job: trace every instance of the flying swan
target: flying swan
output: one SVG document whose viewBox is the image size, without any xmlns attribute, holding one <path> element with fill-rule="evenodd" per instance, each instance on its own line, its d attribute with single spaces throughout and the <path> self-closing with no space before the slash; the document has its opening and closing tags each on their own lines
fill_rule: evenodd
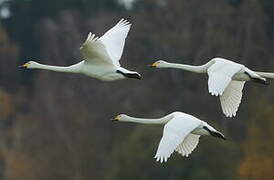
<svg viewBox="0 0 274 180">
<path fill-rule="evenodd" d="M 84 59 L 84 60 L 76 64 L 69 66 L 64 67 L 56 66 L 44 65 L 34 61 L 30 61 L 19 67 L 23 67 L 33 69 L 42 69 L 61 72 L 80 73 L 100 80 L 107 81 L 112 81 L 127 78 L 132 78 L 141 79 L 141 75 L 136 72 L 127 70 L 120 65 L 119 61 L 122 55 L 126 37 L 130 29 L 131 25 L 128 20 L 121 19 L 116 25 L 99 38 L 90 32 L 86 40 L 80 48 L 80 51 Z"/>
<path fill-rule="evenodd" d="M 241 64 L 236 63 L 232 61 L 222 58 L 217 57 L 212 59 L 207 63 L 203 65 L 197 66 L 181 64 L 171 63 L 166 62 L 161 60 L 157 61 L 150 66 L 160 68 L 175 68 L 193 72 L 198 73 L 207 73 L 209 78 L 208 79 L 208 89 L 210 94 L 214 96 L 219 96 L 223 113 L 228 117 L 232 117 L 235 116 L 241 101 L 242 95 L 242 90 L 246 81 L 252 81 L 263 84 L 267 85 L 268 83 L 265 78 L 274 78 L 274 73 L 261 72 L 257 72 L 253 71 Z"/>
<path fill-rule="evenodd" d="M 201 135 L 209 135 L 220 138 L 225 140 L 224 135 L 205 122 L 191 115 L 185 113 L 179 112 L 174 112 L 161 118 L 157 119 L 152 119 L 136 118 L 123 114 L 116 116 L 112 121 L 131 122 L 146 124 L 164 124 L 163 135 L 160 141 L 155 157 L 156 161 L 163 162 L 167 162 L 167 161 L 171 154 L 175 151 L 184 156 L 188 157 L 191 152 L 195 149 L 198 144 Z"/>
</svg>

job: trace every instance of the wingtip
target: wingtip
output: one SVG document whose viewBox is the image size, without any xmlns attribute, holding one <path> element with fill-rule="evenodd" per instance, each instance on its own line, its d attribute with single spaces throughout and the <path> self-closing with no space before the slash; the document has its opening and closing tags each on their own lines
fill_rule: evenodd
<svg viewBox="0 0 274 180">
<path fill-rule="evenodd" d="M 215 94 L 218 94 L 214 91 L 212 90 L 214 89 L 209 89 L 209 93 L 213 96 L 215 96 Z"/>
<path fill-rule="evenodd" d="M 154 159 L 157 159 L 154 161 L 162 163 L 166 163 L 167 162 L 169 157 L 165 157 L 157 155 L 156 156 L 155 154 Z"/>
<path fill-rule="evenodd" d="M 92 34 L 93 33 L 89 32 L 86 39 L 84 43 L 88 41 L 90 38 Z"/>
<path fill-rule="evenodd" d="M 217 92 L 210 91 L 210 93 L 212 96 L 216 96 L 217 98 L 218 94 Z"/>
<path fill-rule="evenodd" d="M 95 41 L 99 38 L 94 34 L 95 33 L 89 32 L 85 42 L 84 43 L 84 44 L 88 42 Z"/>
<path fill-rule="evenodd" d="M 231 113 L 225 113 L 224 111 L 225 116 L 228 118 L 232 118 L 236 116 L 236 112 L 234 113 L 229 114 Z"/>
<path fill-rule="evenodd" d="M 130 20 L 129 22 L 127 19 L 122 18 L 117 24 L 121 25 L 126 26 L 126 25 L 131 26 Z"/>
</svg>

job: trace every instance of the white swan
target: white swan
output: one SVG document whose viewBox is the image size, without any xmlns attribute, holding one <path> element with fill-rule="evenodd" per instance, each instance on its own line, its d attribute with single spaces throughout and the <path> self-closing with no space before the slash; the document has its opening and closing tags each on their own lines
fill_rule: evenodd
<svg viewBox="0 0 274 180">
<path fill-rule="evenodd" d="M 93 34 L 89 33 L 87 38 L 80 48 L 81 53 L 84 58 L 84 60 L 76 64 L 69 66 L 65 67 L 45 65 L 32 61 L 30 61 L 19 67 L 23 67 L 33 69 L 42 69 L 61 72 L 81 73 L 82 74 L 105 81 L 110 81 L 127 78 L 132 78 L 141 79 L 141 75 L 136 72 L 127 70 L 120 65 L 119 61 L 122 55 L 126 37 L 130 29 L 131 25 L 127 20 L 121 19 L 116 25 L 99 38 Z"/>
<path fill-rule="evenodd" d="M 236 116 L 236 113 L 240 104 L 242 96 L 242 90 L 246 81 L 252 81 L 264 84 L 268 84 L 265 78 L 274 78 L 274 73 L 258 72 L 253 71 L 241 64 L 239 64 L 223 58 L 214 58 L 207 63 L 203 65 L 197 66 L 188 65 L 172 63 L 169 63 L 161 60 L 156 62 L 151 65 L 152 67 L 161 68 L 175 68 L 193 72 L 198 73 L 207 73 L 209 78 L 208 79 L 208 90 L 212 95 L 219 96 L 223 113 L 228 117 Z"/>
<path fill-rule="evenodd" d="M 175 151 L 184 156 L 188 157 L 191 152 L 195 149 L 198 144 L 201 135 L 211 135 L 215 137 L 221 138 L 225 140 L 224 135 L 219 132 L 211 126 L 205 122 L 200 120 L 193 116 L 185 113 L 179 112 L 174 112 L 161 118 L 157 119 L 150 119 L 136 118 L 128 116 L 124 114 L 120 114 L 113 119 L 113 121 L 130 122 L 140 123 L 147 124 L 165 124 L 163 131 L 163 135 L 159 144 L 157 152 L 154 158 L 162 163 L 167 161 L 171 154 Z"/>
</svg>

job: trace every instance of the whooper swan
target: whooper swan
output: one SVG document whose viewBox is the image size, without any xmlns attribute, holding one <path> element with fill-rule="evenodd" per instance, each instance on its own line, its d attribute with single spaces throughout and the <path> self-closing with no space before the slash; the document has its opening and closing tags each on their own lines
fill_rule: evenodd
<svg viewBox="0 0 274 180">
<path fill-rule="evenodd" d="M 214 137 L 220 138 L 225 140 L 224 135 L 219 132 L 211 126 L 205 122 L 191 115 L 185 113 L 179 112 L 174 112 L 161 118 L 157 119 L 152 119 L 136 118 L 123 114 L 116 116 L 112 121 L 131 122 L 146 124 L 164 124 L 163 135 L 160 141 L 155 157 L 156 161 L 162 162 L 166 162 L 172 153 L 175 151 L 184 156 L 188 157 L 191 152 L 195 149 L 198 144 L 201 135 L 210 135 Z"/>
<path fill-rule="evenodd" d="M 30 61 L 21 66 L 22 67 L 33 69 L 42 69 L 61 72 L 81 73 L 82 74 L 105 81 L 112 81 L 127 78 L 132 78 L 141 79 L 141 75 L 136 72 L 127 70 L 120 65 L 119 61 L 122 55 L 126 37 L 130 29 L 131 25 L 127 20 L 121 19 L 116 25 L 99 38 L 90 32 L 86 40 L 80 48 L 81 53 L 84 59 L 84 60 L 76 64 L 69 66 L 64 67 L 58 66 L 45 65 L 32 61 Z"/>
<path fill-rule="evenodd" d="M 268 83 L 265 78 L 274 78 L 274 73 L 258 72 L 253 71 L 241 64 L 236 63 L 232 61 L 222 58 L 214 58 L 207 63 L 203 65 L 197 66 L 181 64 L 171 63 L 166 62 L 161 60 L 157 61 L 150 66 L 160 68 L 175 68 L 193 72 L 198 73 L 207 73 L 209 78 L 208 79 L 208 87 L 209 93 L 215 96 L 219 96 L 223 113 L 228 117 L 232 117 L 235 116 L 241 101 L 242 95 L 242 90 L 246 81 L 252 81 L 263 84 L 267 85 Z"/>
</svg>

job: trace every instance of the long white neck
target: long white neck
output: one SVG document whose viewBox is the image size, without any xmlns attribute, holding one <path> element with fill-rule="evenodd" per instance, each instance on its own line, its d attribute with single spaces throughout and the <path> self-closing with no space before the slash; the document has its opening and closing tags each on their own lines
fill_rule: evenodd
<svg viewBox="0 0 274 180">
<path fill-rule="evenodd" d="M 169 114 L 169 115 L 162 117 L 163 118 L 154 119 L 138 118 L 127 116 L 122 119 L 118 120 L 120 121 L 127 122 L 131 122 L 145 124 L 165 124 L 170 120 L 171 120 L 173 116 Z"/>
<path fill-rule="evenodd" d="M 211 61 L 203 65 L 198 66 L 190 65 L 181 64 L 173 63 L 169 63 L 167 62 L 163 65 L 160 67 L 167 68 L 175 68 L 184 70 L 193 72 L 198 73 L 206 73 L 209 66 L 212 64 Z"/>
<path fill-rule="evenodd" d="M 274 78 L 274 73 L 264 72 L 254 72 L 261 76 L 265 78 Z"/>
<path fill-rule="evenodd" d="M 38 63 L 36 63 L 34 67 L 31 68 L 33 69 L 41 69 L 53 71 L 60 72 L 65 72 L 76 73 L 80 72 L 80 68 L 81 70 L 80 65 L 82 64 L 81 62 L 70 66 L 58 66 L 46 65 Z"/>
</svg>

